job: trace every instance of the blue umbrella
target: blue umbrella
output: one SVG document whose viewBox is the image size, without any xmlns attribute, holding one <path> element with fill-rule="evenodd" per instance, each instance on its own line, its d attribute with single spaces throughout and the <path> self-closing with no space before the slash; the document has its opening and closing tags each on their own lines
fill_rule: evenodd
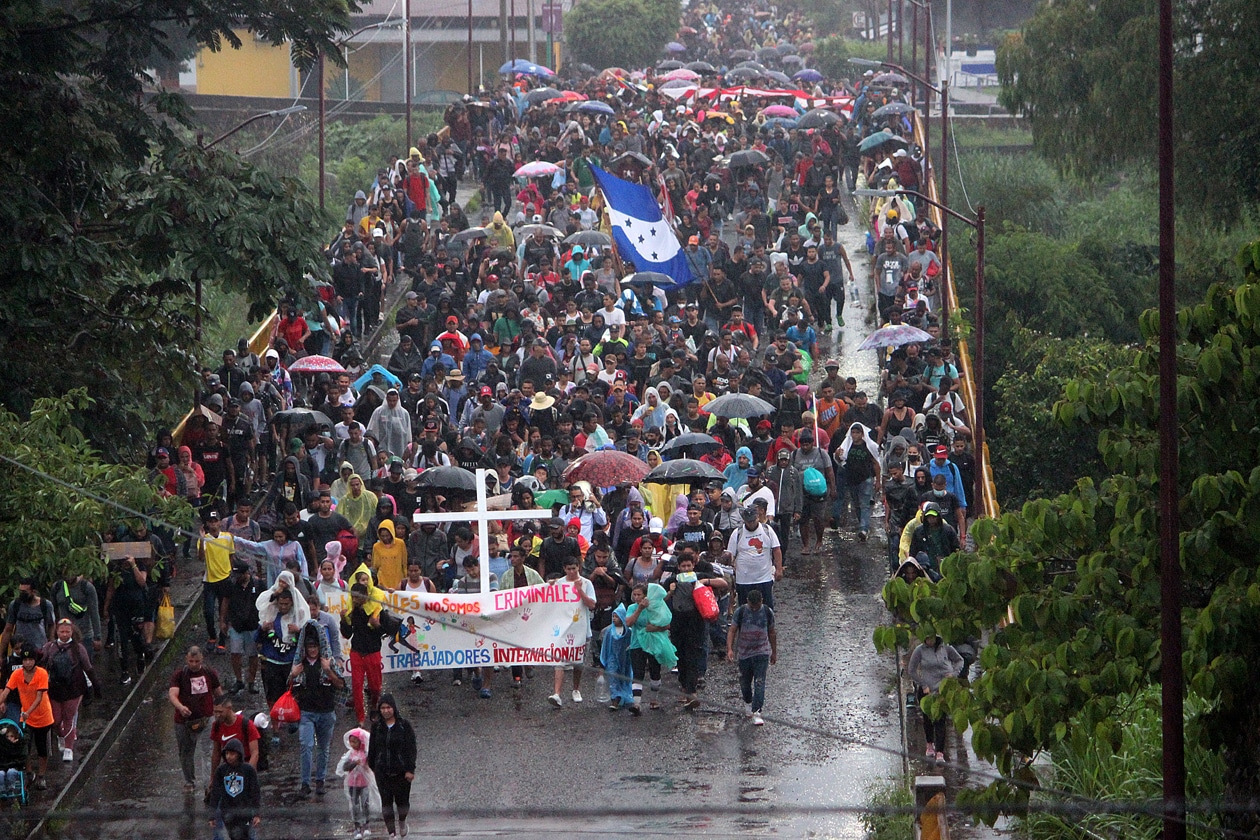
<svg viewBox="0 0 1260 840">
<path fill-rule="evenodd" d="M 541 65 L 536 64 L 525 59 L 516 59 L 512 61 L 504 64 L 499 69 L 499 75 L 513 74 L 532 75 L 536 76 L 549 77 L 555 75 L 553 71 Z"/>
<path fill-rule="evenodd" d="M 798 120 L 786 118 L 777 117 L 775 118 L 767 119 L 763 125 L 763 131 L 769 132 L 779 128 L 786 130 L 797 128 L 798 124 Z"/>
<path fill-rule="evenodd" d="M 580 112 L 613 115 L 615 112 L 611 106 L 603 102 L 597 101 L 584 101 L 577 104 L 575 110 Z"/>
<path fill-rule="evenodd" d="M 665 50 L 669 52 L 685 52 L 687 48 L 685 45 L 675 41 L 671 41 L 665 45 Z"/>
<path fill-rule="evenodd" d="M 797 72 L 791 77 L 796 80 L 814 83 L 822 81 L 825 77 L 820 72 L 812 68 L 808 68 Z"/>
</svg>

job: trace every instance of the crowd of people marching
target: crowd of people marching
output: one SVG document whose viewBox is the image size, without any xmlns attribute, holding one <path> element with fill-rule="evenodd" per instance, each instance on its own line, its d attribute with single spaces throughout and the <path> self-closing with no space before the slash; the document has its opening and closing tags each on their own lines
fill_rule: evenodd
<svg viewBox="0 0 1260 840">
<path fill-rule="evenodd" d="M 573 587 L 593 628 L 590 660 L 555 669 L 551 706 L 582 703 L 582 664 L 601 666 L 600 701 L 636 716 L 660 708 L 664 675 L 676 669 L 681 709 L 697 710 L 712 660 L 734 661 L 749 721 L 761 725 L 766 676 L 777 655 L 775 584 L 790 559 L 823 551 L 826 530 L 847 527 L 865 541 L 882 506 L 890 575 L 938 578 L 938 561 L 965 541 L 975 475 L 956 362 L 937 321 L 938 229 L 902 195 L 876 204 L 867 241 L 871 274 L 859 271 L 836 233 L 849 222 L 845 186 L 918 189 L 923 175 L 905 111 L 906 83 L 876 75 L 830 80 L 809 68 L 811 24 L 798 14 L 760 3 L 736 9 L 694 4 L 685 14 L 672 62 L 639 71 L 528 71 L 449 108 L 442 131 L 422 139 L 357 193 L 328 252 L 331 278 L 314 305 L 286 300 L 265 349 L 242 343 L 204 371 L 200 407 L 175 437 L 162 434 L 148 455 L 162 492 L 187 499 L 200 513 L 202 536 L 187 539 L 131 522 L 109 540 L 145 547 L 114 560 L 104 589 L 83 578 L 24 583 L 0 641 L 21 659 L 4 692 L 35 747 L 34 787 L 41 788 L 55 731 L 66 761 L 74 760 L 76 706 L 102 679 L 92 664 L 108 641 L 125 685 L 147 664 L 158 604 L 180 564 L 204 563 L 204 645 L 191 649 L 168 685 L 186 790 L 197 786 L 196 745 L 209 732 L 213 823 L 232 837 L 249 836 L 259 816 L 258 771 L 288 724 L 299 731 L 301 795 L 324 795 L 337 714 L 354 709 L 336 772 L 344 777 L 356 838 L 367 834 L 369 805 L 379 797 L 389 835 L 405 835 L 416 738 L 382 679 L 381 645 L 406 643 L 408 627 L 381 624 L 382 591 L 465 592 L 548 583 Z M 628 282 L 634 255 L 612 252 L 594 167 L 653 189 L 680 239 L 689 271 L 669 284 Z M 918 327 L 930 338 L 880 352 L 879 389 L 863 390 L 825 350 L 857 285 L 875 284 L 879 324 Z M 468 487 L 430 478 L 444 467 L 491 470 L 489 494 L 538 516 L 493 527 L 490 569 L 480 569 L 478 538 L 467 524 L 413 523 L 413 514 L 458 510 Z M 658 471 L 681 459 L 699 465 L 668 480 L 570 480 L 579 457 L 615 449 Z M 497 669 L 469 669 L 445 677 L 489 700 Z M 365 358 L 360 341 L 373 334 L 398 336 L 383 365 Z M 729 412 L 716 408 L 731 394 L 765 400 L 764 412 Z M 478 184 L 479 225 L 456 199 L 461 181 Z M 297 708 L 252 720 L 235 706 L 275 706 L 290 695 Z M 519 690 L 532 668 L 498 676 Z M 916 651 L 916 668 L 951 656 Z M 395 313 L 386 306 L 400 284 L 406 291 Z"/>
</svg>

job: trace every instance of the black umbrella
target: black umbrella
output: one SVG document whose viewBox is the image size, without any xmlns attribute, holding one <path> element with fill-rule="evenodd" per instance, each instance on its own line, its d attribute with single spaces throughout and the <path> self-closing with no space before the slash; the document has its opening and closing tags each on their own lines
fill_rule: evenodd
<svg viewBox="0 0 1260 840">
<path fill-rule="evenodd" d="M 699 73 L 710 74 L 717 72 L 717 68 L 705 61 L 694 61 L 685 65 L 686 69 Z"/>
<path fill-rule="evenodd" d="M 672 439 L 660 448 L 661 454 L 668 453 L 681 452 L 686 455 L 698 455 L 713 452 L 723 447 L 723 444 L 709 435 L 696 432 L 688 432 Z"/>
<path fill-rule="evenodd" d="M 748 81 L 758 78 L 765 74 L 744 66 L 730 71 L 725 74 L 725 80 L 732 82 Z"/>
<path fill-rule="evenodd" d="M 841 122 L 841 116 L 832 111 L 824 109 L 815 109 L 809 111 L 800 118 L 798 122 L 798 128 L 807 129 L 814 129 L 821 128 Z"/>
<path fill-rule="evenodd" d="M 476 239 L 489 236 L 490 232 L 488 228 L 480 227 L 470 227 L 453 235 L 447 242 L 448 247 L 452 245 L 469 242 Z"/>
<path fill-rule="evenodd" d="M 545 237 L 550 237 L 561 238 L 564 232 L 553 226 L 544 224 L 529 224 L 521 227 L 515 233 L 518 240 L 532 236 L 536 232 L 541 231 Z"/>
<path fill-rule="evenodd" d="M 476 474 L 460 467 L 452 466 L 429 467 L 420 473 L 417 480 L 417 488 L 436 490 L 445 493 L 467 493 L 476 495 Z"/>
<path fill-rule="evenodd" d="M 736 65 L 736 69 L 745 68 L 753 70 L 761 74 L 768 72 L 767 68 L 759 62 L 752 60 L 746 60 Z"/>
<path fill-rule="evenodd" d="M 600 231 L 591 230 L 589 231 L 582 231 L 573 234 L 567 237 L 563 240 L 565 244 L 572 245 L 580 245 L 584 247 L 598 247 L 605 248 L 610 247 L 612 241 L 610 236 Z"/>
<path fill-rule="evenodd" d="M 305 429 L 313 426 L 326 425 L 330 428 L 335 424 L 325 413 L 309 408 L 294 408 L 276 413 L 272 419 L 277 426 L 284 426 L 291 430 Z"/>
<path fill-rule="evenodd" d="M 684 67 L 683 62 L 673 59 L 669 59 L 656 64 L 656 70 L 666 72 Z"/>
<path fill-rule="evenodd" d="M 784 85 L 791 85 L 793 80 L 785 74 L 779 71 L 770 70 L 766 72 L 766 77 Z"/>
<path fill-rule="evenodd" d="M 636 152 L 625 152 L 610 161 L 610 166 L 619 166 L 627 163 L 631 163 L 645 167 L 650 167 L 653 163 L 648 157 Z"/>
<path fill-rule="evenodd" d="M 578 72 L 587 75 L 592 75 L 597 72 L 594 67 L 586 63 L 579 63 L 572 68 Z"/>
<path fill-rule="evenodd" d="M 733 153 L 726 159 L 727 165 L 730 168 L 753 167 L 768 164 L 769 160 L 768 156 L 757 150 L 751 149 L 737 151 Z"/>
<path fill-rule="evenodd" d="M 785 66 L 792 66 L 801 65 L 805 62 L 799 55 L 787 55 L 780 58 L 780 63 Z"/>
<path fill-rule="evenodd" d="M 686 458 L 664 462 L 655 468 L 644 478 L 642 482 L 664 484 L 702 482 L 713 480 L 722 480 L 726 477 L 715 468 L 701 461 Z"/>
<path fill-rule="evenodd" d="M 900 102 L 892 102 L 877 109 L 871 116 L 881 117 L 901 115 L 915 110 L 914 106 Z"/>
<path fill-rule="evenodd" d="M 776 49 L 779 56 L 784 57 L 796 55 L 798 53 L 798 49 L 795 45 L 789 44 L 781 44 Z"/>
<path fill-rule="evenodd" d="M 705 405 L 705 412 L 727 418 L 752 418 L 770 415 L 774 410 L 774 406 L 768 402 L 752 395 L 740 393 L 729 393 L 716 398 Z"/>
<path fill-rule="evenodd" d="M 740 61 L 754 58 L 754 54 L 752 51 L 745 49 L 737 49 L 728 54 L 728 59 L 735 61 Z"/>
<path fill-rule="evenodd" d="M 553 87 L 545 87 L 528 92 L 525 96 L 525 100 L 531 104 L 535 104 L 560 97 L 562 93 Z"/>
<path fill-rule="evenodd" d="M 761 61 L 777 61 L 779 54 L 777 48 L 767 47 L 756 51 L 757 58 Z"/>
</svg>

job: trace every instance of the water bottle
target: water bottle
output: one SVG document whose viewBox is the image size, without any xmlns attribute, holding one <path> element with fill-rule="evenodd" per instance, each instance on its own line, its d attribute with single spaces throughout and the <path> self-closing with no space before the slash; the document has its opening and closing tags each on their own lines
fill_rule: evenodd
<svg viewBox="0 0 1260 840">
<path fill-rule="evenodd" d="M 602 672 L 597 678 L 597 702 L 602 704 L 611 702 L 611 698 L 607 681 Z"/>
</svg>

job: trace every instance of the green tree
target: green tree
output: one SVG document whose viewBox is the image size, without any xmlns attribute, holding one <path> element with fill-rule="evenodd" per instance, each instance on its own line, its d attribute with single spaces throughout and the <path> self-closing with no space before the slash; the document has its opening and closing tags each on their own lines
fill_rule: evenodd
<svg viewBox="0 0 1260 840">
<path fill-rule="evenodd" d="M 33 577 L 47 585 L 62 575 L 83 573 L 99 580 L 106 575 L 100 549 L 103 535 L 127 515 L 124 511 L 6 462 L 0 462 L 0 527 L 6 536 L 0 543 L 0 565 L 7 571 L 0 583 L 0 601 L 7 604 L 22 577 Z M 0 409 L 0 452 L 55 479 L 130 508 L 185 527 L 192 522 L 192 509 L 180 499 L 162 500 L 143 470 L 105 463 L 72 421 L 74 416 L 91 408 L 85 389 L 77 389 L 59 398 L 39 398 L 25 421 L 8 410 Z"/>
<path fill-rule="evenodd" d="M 997 628 L 981 655 L 982 671 L 970 686 L 948 682 L 939 699 L 961 730 L 970 725 L 977 754 L 995 760 L 1003 773 L 1028 778 L 1025 760 L 1064 744 L 1081 753 L 1092 742 L 1121 748 L 1126 701 L 1159 679 L 1158 444 L 1158 358 L 1154 310 L 1142 318 L 1144 344 L 1129 363 L 1118 366 L 1101 382 L 1071 382 L 1053 410 L 1060 423 L 1098 428 L 1100 453 L 1111 475 L 1098 484 L 1086 477 L 1061 497 L 1031 501 L 1021 509 L 975 525 L 976 553 L 945 558 L 939 584 L 890 582 L 885 595 L 896 613 L 916 620 L 876 630 L 880 648 L 934 631 L 949 641 Z M 1260 786 L 1260 698 L 1254 687 L 1254 663 L 1260 660 L 1260 520 L 1260 436 L 1253 421 L 1260 403 L 1260 245 L 1256 241 L 1239 255 L 1249 280 L 1236 288 L 1213 285 L 1203 302 L 1179 312 L 1178 399 L 1180 442 L 1180 542 L 1184 579 L 1182 624 L 1188 687 L 1209 706 L 1191 735 L 1197 744 L 1224 755 L 1226 791 L 1234 801 L 1251 801 Z M 1259 827 L 1254 812 L 1221 817 L 1229 827 L 1253 833 Z M 984 795 L 1018 803 L 1027 795 L 999 783 Z"/>
<path fill-rule="evenodd" d="M 1081 476 L 1104 479 L 1104 466 L 1097 452 L 1098 430 L 1082 426 L 1066 428 L 1045 408 L 1061 398 L 1067 383 L 1082 379 L 1101 383 L 1109 372 L 1130 361 L 1133 354 L 1127 349 L 1097 338 L 1057 338 L 1019 329 L 1007 347 L 1004 370 L 991 389 L 993 404 L 1001 407 L 991 421 L 990 449 L 998 492 L 1004 506 L 1016 508 L 1032 498 L 1053 498 L 1071 490 Z"/>
<path fill-rule="evenodd" d="M 862 74 L 864 69 L 849 63 L 849 58 L 863 58 L 883 61 L 887 56 L 886 45 L 876 42 L 870 42 L 849 38 L 837 34 L 828 36 L 817 41 L 811 64 L 830 79 L 854 78 Z"/>
<path fill-rule="evenodd" d="M 306 293 L 305 275 L 327 271 L 317 249 L 324 222 L 301 183 L 254 169 L 224 148 L 204 149 L 193 142 L 187 107 L 178 94 L 146 92 L 146 69 L 158 58 L 173 60 L 184 54 L 186 39 L 213 49 L 239 45 L 238 29 L 274 44 L 288 43 L 296 60 L 307 68 L 322 47 L 337 61 L 336 38 L 348 29 L 350 8 L 344 0 L 249 0 L 209 5 L 191 0 L 141 0 L 123 5 L 104 0 L 67 3 L 37 0 L 0 9 L 0 159 L 0 188 L 5 196 L 0 218 L 11 239 L 0 255 L 0 399 L 19 414 L 30 411 L 38 400 L 82 385 L 96 398 L 73 417 L 111 456 L 144 436 L 147 419 L 170 411 L 170 399 L 188 392 L 194 366 L 193 293 L 196 280 L 245 294 L 253 317 L 266 312 L 280 295 Z M 178 29 L 187 38 L 168 37 L 168 28 Z"/>
<path fill-rule="evenodd" d="M 679 26 L 680 6 L 677 0 L 587 0 L 579 5 L 565 18 L 566 40 L 575 60 L 598 68 L 618 66 L 630 68 L 652 64 L 659 56 L 665 44 L 673 38 Z"/>
<path fill-rule="evenodd" d="M 1010 36 L 999 48 L 997 64 L 1003 106 L 1029 119 L 1038 149 L 1064 170 L 1091 176 L 1120 164 L 1153 160 L 1156 140 L 1157 22 L 1156 0 L 1069 0 L 1043 4 L 1021 33 Z M 1219 206 L 1223 198 L 1251 203 L 1260 198 L 1260 99 L 1235 96 L 1238 90 L 1254 90 L 1260 83 L 1260 61 L 1251 36 L 1260 26 L 1260 6 L 1250 0 L 1204 0 L 1177 6 L 1175 57 L 1178 165 L 1186 184 L 1213 184 L 1212 190 L 1181 190 L 1180 198 L 1196 204 Z"/>
</svg>

